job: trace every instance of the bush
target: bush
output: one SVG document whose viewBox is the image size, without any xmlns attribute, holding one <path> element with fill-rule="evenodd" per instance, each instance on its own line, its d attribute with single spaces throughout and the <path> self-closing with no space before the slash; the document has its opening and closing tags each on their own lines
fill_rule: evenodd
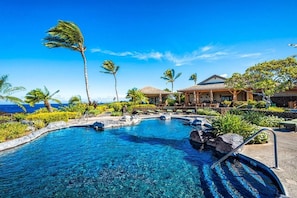
<svg viewBox="0 0 297 198">
<path fill-rule="evenodd" d="M 233 107 L 242 108 L 246 108 L 247 106 L 248 105 L 246 101 L 233 101 Z"/>
<path fill-rule="evenodd" d="M 114 103 L 110 103 L 109 106 L 110 109 L 114 109 L 114 111 L 118 112 L 122 110 L 123 104 L 119 102 L 112 102 Z"/>
<path fill-rule="evenodd" d="M 13 116 L 16 121 L 20 121 L 25 120 L 26 116 L 26 114 L 24 113 L 16 113 L 14 114 L 13 115 Z"/>
<path fill-rule="evenodd" d="M 219 116 L 220 114 L 220 113 L 214 110 L 207 108 L 203 108 L 205 109 L 197 109 L 197 114 L 202 115 L 215 116 Z"/>
<path fill-rule="evenodd" d="M 9 116 L 0 116 L 0 123 L 2 123 L 6 122 L 11 121 L 11 117 Z"/>
<path fill-rule="evenodd" d="M 212 125 L 214 129 L 214 134 L 217 136 L 229 133 L 233 133 L 241 135 L 244 139 L 245 140 L 248 138 L 258 130 L 260 128 L 244 120 L 242 116 L 241 116 L 228 113 L 227 114 L 219 116 L 213 121 Z M 268 138 L 267 134 L 263 132 L 255 138 L 249 143 L 260 143 L 267 142 Z"/>
<path fill-rule="evenodd" d="M 31 114 L 26 117 L 27 120 L 35 121 L 38 120 L 42 121 L 46 125 L 50 123 L 50 122 L 63 121 L 68 122 L 69 119 L 73 119 L 77 117 L 77 113 L 75 112 L 54 112 L 50 113 L 47 113 Z"/>
<path fill-rule="evenodd" d="M 258 101 L 256 105 L 256 108 L 266 108 L 266 102 L 264 101 Z"/>
<path fill-rule="evenodd" d="M 111 113 L 111 116 L 122 116 L 122 112 L 117 112 L 115 111 Z"/>
<path fill-rule="evenodd" d="M 285 112 L 285 109 L 280 107 L 279 107 L 272 106 L 268 108 L 268 111 L 277 112 Z"/>
<path fill-rule="evenodd" d="M 279 122 L 284 121 L 284 118 L 280 118 L 276 116 L 268 115 L 270 116 L 265 116 L 259 119 L 259 121 L 257 125 L 265 127 L 277 127 L 279 126 Z"/>
<path fill-rule="evenodd" d="M 249 99 L 247 103 L 249 104 L 247 105 L 256 106 L 257 102 L 258 101 L 251 100 Z"/>
<path fill-rule="evenodd" d="M 229 107 L 232 103 L 232 101 L 224 100 L 222 103 L 223 105 Z"/>
<path fill-rule="evenodd" d="M 245 120 L 253 124 L 258 125 L 259 125 L 259 121 L 264 117 L 266 117 L 264 113 L 260 112 L 252 111 L 247 111 L 242 114 L 244 120 Z"/>
<path fill-rule="evenodd" d="M 8 123 L 4 123 L 0 124 L 0 142 L 2 142 L 13 139 L 26 135 L 27 131 L 27 126 L 23 124 L 16 122 L 6 122 Z"/>
</svg>

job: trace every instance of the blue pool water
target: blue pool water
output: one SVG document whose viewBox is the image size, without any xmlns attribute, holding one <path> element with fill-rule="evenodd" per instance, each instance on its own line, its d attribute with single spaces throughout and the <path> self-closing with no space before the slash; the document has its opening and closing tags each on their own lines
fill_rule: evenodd
<svg viewBox="0 0 297 198">
<path fill-rule="evenodd" d="M 211 151 L 201 151 L 193 149 L 189 141 L 189 135 L 191 128 L 182 124 L 180 120 L 163 121 L 154 119 L 142 121 L 139 125 L 114 129 L 108 129 L 100 133 L 90 128 L 69 128 L 50 133 L 33 142 L 13 150 L 0 153 L 0 197 L 237 197 L 275 197 L 278 191 L 269 178 L 262 173 L 254 171 L 247 166 L 236 161 L 232 163 L 228 161 L 212 171 L 209 167 L 216 160 Z"/>
</svg>

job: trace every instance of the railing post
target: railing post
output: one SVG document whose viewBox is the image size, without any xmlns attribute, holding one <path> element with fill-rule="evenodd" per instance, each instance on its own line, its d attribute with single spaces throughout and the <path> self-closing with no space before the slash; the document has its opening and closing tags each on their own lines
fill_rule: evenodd
<svg viewBox="0 0 297 198">
<path fill-rule="evenodd" d="M 225 155 L 217 161 L 216 162 L 212 164 L 211 169 L 212 169 L 218 164 L 222 162 L 243 146 L 248 143 L 258 135 L 262 132 L 266 130 L 272 132 L 274 137 L 274 154 L 275 166 L 274 168 L 278 169 L 278 163 L 277 146 L 277 140 L 276 133 L 271 129 L 267 128 L 263 128 L 261 129 L 255 133 L 244 142 Z"/>
</svg>

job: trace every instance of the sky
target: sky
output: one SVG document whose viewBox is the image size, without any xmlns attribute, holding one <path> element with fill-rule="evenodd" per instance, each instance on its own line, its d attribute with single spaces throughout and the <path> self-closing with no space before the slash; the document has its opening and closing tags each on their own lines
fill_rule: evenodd
<svg viewBox="0 0 297 198">
<path fill-rule="evenodd" d="M 51 93 L 60 90 L 54 97 L 66 103 L 71 96 L 80 95 L 84 101 L 87 101 L 83 71 L 83 61 L 80 53 L 63 48 L 48 49 L 43 44 L 47 30 L 57 25 L 59 20 L 74 22 L 80 29 L 84 37 L 89 80 L 90 99 L 99 102 L 111 102 L 115 96 L 114 80 L 112 75 L 102 73 L 102 63 L 106 60 L 111 60 L 120 68 L 117 75 L 119 97 L 123 101 L 129 89 L 150 86 L 161 89 L 171 88 L 171 84 L 160 78 L 167 69 L 174 69 L 176 73 L 183 73 L 174 83 L 174 91 L 192 86 L 194 82 L 189 79 L 192 74 L 197 73 L 198 82 L 202 81 L 215 74 L 229 78 L 234 72 L 243 73 L 249 67 L 265 61 L 281 59 L 297 54 L 297 48 L 289 47 L 289 43 L 297 43 L 297 0 L 164 0 L 35 0 L 0 0 L 0 7 L 1 31 L 0 75 L 8 75 L 8 82 L 15 86 L 23 86 L 27 90 L 13 94 L 22 99 L 29 91 L 46 86 Z"/>
</svg>

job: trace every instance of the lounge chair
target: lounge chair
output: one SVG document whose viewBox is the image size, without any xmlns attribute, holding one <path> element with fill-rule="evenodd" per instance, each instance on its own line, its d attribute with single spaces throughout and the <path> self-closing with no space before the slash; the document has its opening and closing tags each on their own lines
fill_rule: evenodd
<svg viewBox="0 0 297 198">
<path fill-rule="evenodd" d="M 294 132 L 297 132 L 297 119 L 293 119 L 291 120 L 279 122 L 279 129 L 282 125 L 283 126 L 286 128 L 292 128 L 296 131 Z"/>
</svg>

